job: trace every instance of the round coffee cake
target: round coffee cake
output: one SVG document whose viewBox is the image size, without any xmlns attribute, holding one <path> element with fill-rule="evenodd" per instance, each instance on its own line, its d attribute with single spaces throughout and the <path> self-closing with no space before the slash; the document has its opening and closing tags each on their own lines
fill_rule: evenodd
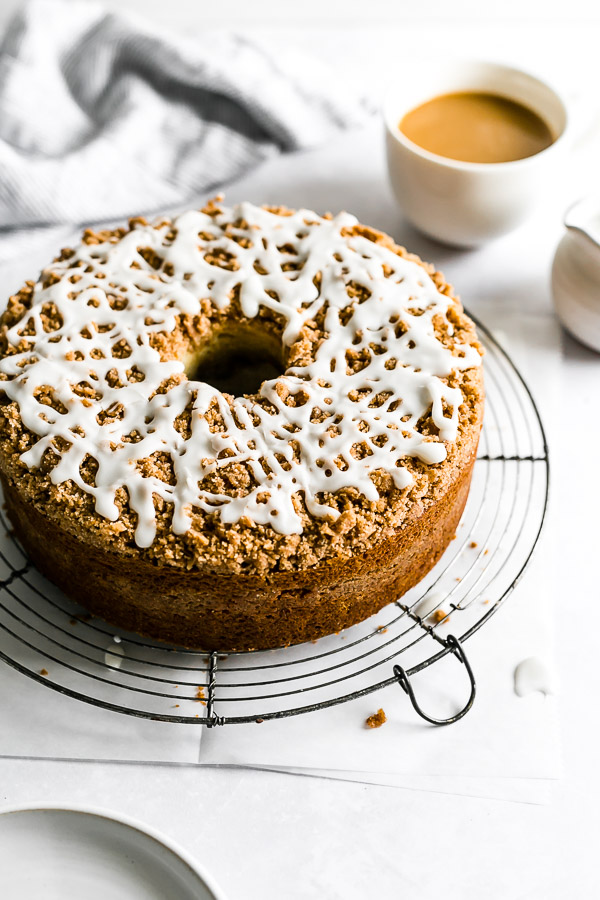
<svg viewBox="0 0 600 900">
<path fill-rule="evenodd" d="M 440 273 L 349 214 L 322 217 L 311 211 L 241 205 L 226 209 L 217 198 L 204 209 L 150 223 L 132 218 L 128 228 L 84 233 L 81 244 L 68 249 L 12 298 L 0 322 L 0 469 L 8 511 L 19 539 L 40 569 L 84 607 L 125 629 L 192 648 L 228 650 L 275 647 L 336 632 L 369 616 L 416 584 L 438 559 L 454 535 L 468 492 L 484 412 L 481 352 L 474 327 Z"/>
</svg>

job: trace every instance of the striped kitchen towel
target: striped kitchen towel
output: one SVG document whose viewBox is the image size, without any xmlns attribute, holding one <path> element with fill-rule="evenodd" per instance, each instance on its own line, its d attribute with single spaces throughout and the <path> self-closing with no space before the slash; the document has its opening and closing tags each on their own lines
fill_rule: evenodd
<svg viewBox="0 0 600 900">
<path fill-rule="evenodd" d="M 166 34 L 144 21 L 110 11 L 96 3 L 79 0 L 32 0 L 15 16 L 0 46 L 0 232 L 49 224 L 93 222 L 184 204 L 199 194 L 222 185 L 273 154 L 320 145 L 340 129 L 361 125 L 368 114 L 367 105 L 334 73 L 326 72 L 320 62 L 221 31 L 203 33 L 199 14 L 199 34 L 192 39 Z"/>
</svg>

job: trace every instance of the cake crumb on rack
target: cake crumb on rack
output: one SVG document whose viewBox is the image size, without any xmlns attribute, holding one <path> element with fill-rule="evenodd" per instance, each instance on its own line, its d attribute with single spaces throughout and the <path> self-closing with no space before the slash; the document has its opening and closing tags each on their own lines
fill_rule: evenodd
<svg viewBox="0 0 600 900">
<path fill-rule="evenodd" d="M 431 618 L 436 624 L 438 624 L 445 619 L 447 615 L 442 609 L 438 609 L 432 613 Z"/>
<path fill-rule="evenodd" d="M 39 673 L 42 676 L 48 676 L 49 673 L 48 672 L 45 668 L 42 668 Z"/>
<path fill-rule="evenodd" d="M 387 720 L 386 714 L 381 707 L 377 712 L 368 717 L 365 722 L 366 727 L 371 728 L 378 728 L 382 726 Z"/>
<path fill-rule="evenodd" d="M 471 541 L 469 547 L 470 545 L 470 548 L 474 549 L 478 547 L 478 543 L 475 541 Z"/>
</svg>

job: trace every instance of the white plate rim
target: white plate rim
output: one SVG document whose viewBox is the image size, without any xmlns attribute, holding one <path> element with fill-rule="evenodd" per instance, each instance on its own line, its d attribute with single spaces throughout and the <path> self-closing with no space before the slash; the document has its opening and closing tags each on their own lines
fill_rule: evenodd
<svg viewBox="0 0 600 900">
<path fill-rule="evenodd" d="M 51 802 L 39 802 L 13 806 L 0 806 L 0 817 L 13 813 L 62 812 L 88 815 L 96 818 L 126 826 L 161 845 L 178 857 L 192 873 L 213 896 L 211 900 L 226 900 L 225 896 L 213 877 L 206 872 L 203 866 L 198 863 L 189 852 L 182 848 L 179 844 L 156 829 L 126 814 L 116 813 L 108 809 L 91 805 L 79 805 L 59 804 Z"/>
</svg>

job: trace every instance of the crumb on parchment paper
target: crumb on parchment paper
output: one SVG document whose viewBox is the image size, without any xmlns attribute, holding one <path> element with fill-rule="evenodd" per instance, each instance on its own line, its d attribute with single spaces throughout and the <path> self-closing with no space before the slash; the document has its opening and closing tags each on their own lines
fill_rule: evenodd
<svg viewBox="0 0 600 900">
<path fill-rule="evenodd" d="M 386 714 L 381 707 L 377 712 L 367 718 L 365 722 L 366 727 L 371 728 L 378 728 L 382 726 L 387 720 Z"/>
</svg>

